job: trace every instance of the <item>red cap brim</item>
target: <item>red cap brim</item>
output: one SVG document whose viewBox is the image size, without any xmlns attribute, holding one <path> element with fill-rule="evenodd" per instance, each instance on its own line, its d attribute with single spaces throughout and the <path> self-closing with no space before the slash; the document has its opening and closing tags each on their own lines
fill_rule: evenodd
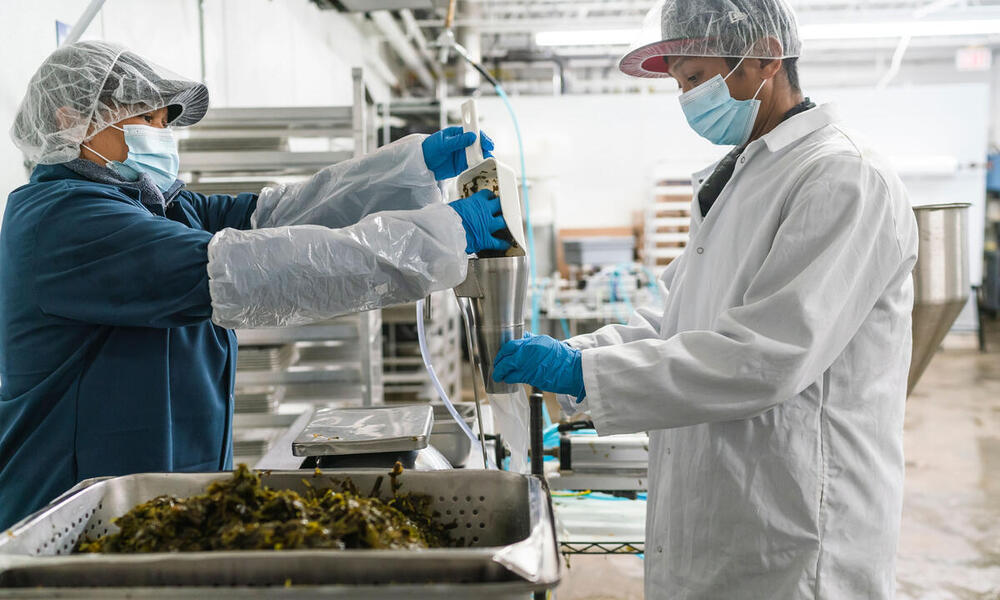
<svg viewBox="0 0 1000 600">
<path fill-rule="evenodd" d="M 627 75 L 645 78 L 661 78 L 670 77 L 667 64 L 663 57 L 677 55 L 680 50 L 690 48 L 697 39 L 687 38 L 685 39 L 663 40 L 642 46 L 631 51 L 621 58 L 618 65 L 619 70 Z"/>
</svg>

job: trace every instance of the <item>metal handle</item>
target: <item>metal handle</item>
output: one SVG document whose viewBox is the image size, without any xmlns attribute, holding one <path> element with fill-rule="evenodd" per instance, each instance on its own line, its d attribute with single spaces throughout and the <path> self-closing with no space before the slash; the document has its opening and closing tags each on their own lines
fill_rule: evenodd
<svg viewBox="0 0 1000 600">
<path fill-rule="evenodd" d="M 594 429 L 595 427 L 592 420 L 583 420 L 579 421 L 575 421 L 568 423 L 560 423 L 557 428 L 560 433 L 565 432 L 576 431 L 586 429 Z"/>
<path fill-rule="evenodd" d="M 480 130 L 478 121 L 477 106 L 475 100 L 468 100 L 462 104 L 462 121 L 464 132 L 471 132 L 476 134 L 476 141 L 471 145 L 466 148 L 466 154 L 468 166 L 470 168 L 481 163 L 485 160 L 480 143 Z"/>
</svg>

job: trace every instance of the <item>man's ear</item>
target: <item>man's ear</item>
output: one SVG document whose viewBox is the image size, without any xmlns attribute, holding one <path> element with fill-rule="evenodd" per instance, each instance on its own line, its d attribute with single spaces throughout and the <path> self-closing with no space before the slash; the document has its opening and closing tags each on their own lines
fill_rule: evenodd
<svg viewBox="0 0 1000 600">
<path fill-rule="evenodd" d="M 779 40 L 774 37 L 766 37 L 758 40 L 753 46 L 752 53 L 757 56 L 770 56 L 776 58 L 759 59 L 759 65 L 760 73 L 763 78 L 769 79 L 774 77 L 780 69 L 782 63 L 780 59 L 783 55 L 783 49 Z"/>
</svg>

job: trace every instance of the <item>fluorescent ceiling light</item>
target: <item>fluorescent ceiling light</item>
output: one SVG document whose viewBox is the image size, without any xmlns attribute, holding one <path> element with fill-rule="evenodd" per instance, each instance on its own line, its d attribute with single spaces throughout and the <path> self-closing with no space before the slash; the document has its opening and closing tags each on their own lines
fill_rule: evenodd
<svg viewBox="0 0 1000 600">
<path fill-rule="evenodd" d="M 369 12 L 379 10 L 424 9 L 433 9 L 433 4 L 431 0 L 341 0 L 329 3 L 336 5 L 337 4 L 348 12 Z"/>
<path fill-rule="evenodd" d="M 971 19 L 965 20 L 856 22 L 844 23 L 804 24 L 799 27 L 800 36 L 805 40 L 877 39 L 882 38 L 897 38 L 906 35 L 913 37 L 938 37 L 984 35 L 1000 35 L 1000 19 Z M 543 31 L 535 34 L 535 43 L 539 46 L 626 46 L 634 42 L 640 34 L 639 30 L 629 29 L 609 29 L 605 30 L 583 30 Z"/>
<path fill-rule="evenodd" d="M 636 29 L 610 29 L 608 30 L 582 30 L 548 31 L 539 32 L 535 34 L 535 43 L 539 46 L 587 46 L 610 45 L 629 45 L 637 38 L 640 32 Z"/>
<path fill-rule="evenodd" d="M 1000 34 L 1000 19 L 980 19 L 976 20 L 905 21 L 811 24 L 801 25 L 799 29 L 801 37 L 806 40 L 857 39 L 892 38 L 908 35 L 912 37 L 939 37 Z"/>
</svg>

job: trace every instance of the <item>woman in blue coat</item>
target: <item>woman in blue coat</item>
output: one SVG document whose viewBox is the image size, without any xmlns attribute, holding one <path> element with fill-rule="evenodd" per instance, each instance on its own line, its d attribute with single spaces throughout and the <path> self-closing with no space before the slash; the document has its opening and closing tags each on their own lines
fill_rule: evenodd
<svg viewBox="0 0 1000 600">
<path fill-rule="evenodd" d="M 221 470 L 232 468 L 231 433 L 236 352 L 235 327 L 291 325 L 413 300 L 464 280 L 467 252 L 506 246 L 491 234 L 503 227 L 497 200 L 482 194 L 448 204 L 442 203 L 437 182 L 465 169 L 464 149 L 476 139 L 454 127 L 430 136 L 410 136 L 365 157 L 329 167 L 303 183 L 266 188 L 259 194 L 206 196 L 186 190 L 177 177 L 179 162 L 172 128 L 196 124 L 208 109 L 207 88 L 175 75 L 118 46 L 102 42 L 79 42 L 56 50 L 33 76 L 11 132 L 15 142 L 36 165 L 28 184 L 13 191 L 7 201 L 0 242 L 0 531 L 84 478 L 140 472 Z"/>
</svg>

